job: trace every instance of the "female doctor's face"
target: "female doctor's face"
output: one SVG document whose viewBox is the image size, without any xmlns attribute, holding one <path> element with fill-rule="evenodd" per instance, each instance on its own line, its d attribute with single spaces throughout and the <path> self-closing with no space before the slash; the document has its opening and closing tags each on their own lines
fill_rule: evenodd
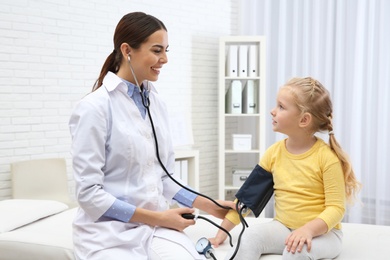
<svg viewBox="0 0 390 260">
<path fill-rule="evenodd" d="M 136 49 L 131 49 L 130 54 L 131 60 L 131 64 L 140 85 L 143 80 L 156 81 L 160 73 L 160 71 L 164 64 L 168 62 L 167 56 L 168 48 L 168 36 L 167 31 L 162 29 L 157 31 L 150 35 L 147 41 L 141 44 L 140 48 Z"/>
</svg>

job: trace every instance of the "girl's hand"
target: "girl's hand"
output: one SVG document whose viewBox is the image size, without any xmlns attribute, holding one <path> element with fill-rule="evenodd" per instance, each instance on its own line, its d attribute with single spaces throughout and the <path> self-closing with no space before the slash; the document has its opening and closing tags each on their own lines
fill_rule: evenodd
<svg viewBox="0 0 390 260">
<path fill-rule="evenodd" d="M 228 236 L 223 230 L 219 229 L 215 237 L 209 239 L 210 243 L 215 247 L 217 247 L 225 241 Z M 236 225 L 226 218 L 225 218 L 221 224 L 221 225 L 225 230 L 229 232 L 230 231 L 235 227 L 235 226 Z"/>
<path fill-rule="evenodd" d="M 216 248 L 223 243 L 226 239 L 227 238 L 227 234 L 226 233 L 222 231 L 218 231 L 217 235 L 215 237 L 211 238 L 208 239 L 212 245 L 213 246 Z"/>
<path fill-rule="evenodd" d="M 311 230 L 304 226 L 295 230 L 289 234 L 285 241 L 286 249 L 289 252 L 293 253 L 297 252 L 301 252 L 303 247 L 306 242 L 307 245 L 307 251 L 310 252 L 312 243 L 312 239 L 313 237 L 311 233 Z"/>
<path fill-rule="evenodd" d="M 285 242 L 286 246 L 286 250 L 293 253 L 297 252 L 301 252 L 303 247 L 306 242 L 307 246 L 307 251 L 310 252 L 312 244 L 312 239 L 323 234 L 327 233 L 328 227 L 326 223 L 321 219 L 317 218 L 307 223 L 303 226 L 295 230 L 286 238 Z"/>
</svg>

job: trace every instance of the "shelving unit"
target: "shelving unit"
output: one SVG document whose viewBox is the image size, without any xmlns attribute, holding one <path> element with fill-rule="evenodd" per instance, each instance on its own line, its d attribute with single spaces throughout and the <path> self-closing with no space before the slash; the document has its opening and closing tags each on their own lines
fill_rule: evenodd
<svg viewBox="0 0 390 260">
<path fill-rule="evenodd" d="M 187 179 L 189 187 L 193 189 L 194 190 L 199 192 L 199 150 L 175 150 L 175 160 L 176 162 L 181 161 L 187 161 L 188 165 L 187 172 Z M 199 214 L 199 209 L 195 209 L 195 214 Z"/>
<path fill-rule="evenodd" d="M 175 150 L 175 161 L 179 161 L 184 160 L 188 161 L 188 170 L 187 174 L 188 184 L 190 187 L 197 191 L 199 191 L 199 151 L 197 150 Z"/>
<path fill-rule="evenodd" d="M 219 199 L 233 199 L 236 192 L 240 187 L 240 185 L 233 186 L 233 171 L 244 170 L 251 171 L 259 161 L 260 157 L 265 150 L 265 140 L 266 100 L 265 96 L 266 92 L 265 87 L 265 36 L 227 36 L 220 38 L 219 46 L 219 84 L 218 89 L 219 111 Z M 255 93 L 256 105 L 254 110 L 247 113 L 237 112 L 236 108 L 228 109 L 226 105 L 232 105 L 230 99 L 226 100 L 227 93 L 233 82 L 237 84 L 241 83 L 241 89 L 243 89 L 250 80 L 256 90 Z M 249 150 L 245 148 L 233 149 L 233 139 L 232 135 L 251 135 Z M 241 59 L 248 51 L 246 72 L 241 70 L 244 66 L 239 66 L 240 63 L 245 65 L 245 58 Z M 237 62 L 237 72 L 234 71 L 235 62 Z M 242 45 L 245 52 L 244 54 L 240 49 Z M 235 55 L 237 49 L 237 58 Z"/>
</svg>

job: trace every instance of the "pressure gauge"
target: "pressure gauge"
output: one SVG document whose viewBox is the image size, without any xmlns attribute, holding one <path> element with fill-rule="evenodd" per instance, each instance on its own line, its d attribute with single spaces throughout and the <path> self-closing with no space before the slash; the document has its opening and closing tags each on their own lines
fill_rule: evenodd
<svg viewBox="0 0 390 260">
<path fill-rule="evenodd" d="M 210 251 L 212 251 L 212 247 L 210 242 L 207 238 L 203 237 L 199 239 L 196 244 L 196 248 L 197 252 L 204 255 L 205 255 L 208 259 L 210 255 Z"/>
</svg>

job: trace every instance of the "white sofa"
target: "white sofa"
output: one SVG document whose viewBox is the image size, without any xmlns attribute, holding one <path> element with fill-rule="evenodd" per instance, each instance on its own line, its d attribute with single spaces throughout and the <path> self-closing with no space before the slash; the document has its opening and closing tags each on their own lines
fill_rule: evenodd
<svg viewBox="0 0 390 260">
<path fill-rule="evenodd" d="M 22 260 L 26 259 L 33 260 L 51 259 L 62 260 L 73 260 L 72 225 L 72 221 L 77 209 L 78 208 L 65 209 L 60 205 L 53 205 L 56 207 L 52 212 L 48 212 L 48 206 L 44 207 L 45 213 L 42 212 L 42 216 L 47 213 L 49 216 L 35 220 L 29 216 L 24 215 L 17 211 L 22 210 L 19 203 L 12 220 L 14 226 L 7 228 L 0 226 L 4 232 L 0 232 L 0 260 Z M 390 243 L 390 226 L 380 226 L 357 224 L 351 224 L 343 223 L 344 235 L 344 241 L 342 254 L 336 259 L 351 260 L 364 260 L 389 259 L 387 250 Z M 185 230 L 195 244 L 199 238 L 204 237 L 208 238 L 214 236 L 217 230 L 213 225 L 202 219 L 198 219 L 195 225 L 190 227 Z M 224 244 L 215 249 L 216 258 L 220 260 L 224 259 L 230 247 L 226 241 Z M 238 226 L 231 232 L 234 245 L 242 227 Z M 281 256 L 275 255 L 261 256 L 261 260 L 274 260 L 281 259 Z M 246 218 L 249 225 L 256 221 L 270 221 L 270 219 L 262 218 Z M 221 221 L 213 217 L 206 216 L 217 224 Z M 28 225 L 27 220 L 32 222 Z M 7 222 L 5 226 L 12 223 Z M 4 218 L 3 213 L 0 218 Z M 17 227 L 18 222 L 20 226 Z M 53 214 L 54 211 L 58 212 Z"/>
<path fill-rule="evenodd" d="M 67 205 L 58 201 L 40 200 L 26 200 L 12 199 L 8 200 L 0 201 L 0 260 L 69 260 L 73 260 L 72 222 L 76 212 L 77 208 L 69 209 Z"/>
<path fill-rule="evenodd" d="M 13 198 L 21 200 L 0 201 L 0 260 L 22 260 L 27 259 L 31 260 L 54 259 L 58 260 L 73 259 L 72 222 L 76 209 L 77 203 L 70 201 L 67 189 L 66 167 L 64 159 L 51 158 L 47 159 L 11 163 L 11 171 L 13 187 Z M 336 259 L 349 260 L 378 260 L 390 259 L 387 249 L 390 244 L 390 226 L 381 226 L 343 223 L 344 238 L 342 254 Z M 194 244 L 202 237 L 208 238 L 215 235 L 217 228 L 205 220 L 199 219 L 194 226 L 189 227 L 185 231 L 191 238 Z M 222 260 L 230 250 L 230 246 L 226 242 L 215 250 L 217 259 Z M 238 226 L 231 233 L 235 244 L 242 227 Z M 249 225 L 256 221 L 270 221 L 270 219 L 248 217 L 247 221 Z M 282 259 L 277 255 L 261 256 L 261 260 Z M 213 217 L 206 216 L 219 225 L 221 221 Z M 43 203 L 42 199 L 52 200 Z M 27 202 L 23 199 L 33 200 Z"/>
</svg>

